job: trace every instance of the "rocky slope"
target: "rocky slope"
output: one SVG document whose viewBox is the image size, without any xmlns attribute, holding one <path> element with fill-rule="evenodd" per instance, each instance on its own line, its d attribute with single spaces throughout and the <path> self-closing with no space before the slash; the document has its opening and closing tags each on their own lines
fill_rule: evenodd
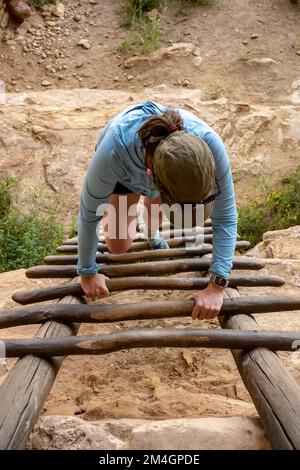
<svg viewBox="0 0 300 470">
<path fill-rule="evenodd" d="M 45 190 L 45 199 L 58 196 L 63 206 L 63 216 L 76 214 L 82 180 L 102 126 L 119 111 L 131 104 L 149 99 L 154 100 L 173 106 L 182 107 L 196 114 L 205 120 L 219 132 L 227 147 L 231 162 L 236 187 L 238 204 L 263 192 L 266 187 L 274 184 L 297 167 L 299 160 L 300 138 L 300 97 L 299 93 L 300 81 L 296 81 L 289 105 L 263 106 L 232 102 L 224 98 L 213 101 L 203 101 L 201 90 L 178 89 L 172 94 L 166 84 L 153 89 L 147 89 L 143 93 L 112 90 L 52 90 L 41 92 L 11 93 L 3 94 L 0 106 L 1 123 L 0 134 L 0 177 L 10 173 L 19 176 L 21 181 L 19 191 L 22 195 L 28 189 L 37 186 Z"/>
</svg>

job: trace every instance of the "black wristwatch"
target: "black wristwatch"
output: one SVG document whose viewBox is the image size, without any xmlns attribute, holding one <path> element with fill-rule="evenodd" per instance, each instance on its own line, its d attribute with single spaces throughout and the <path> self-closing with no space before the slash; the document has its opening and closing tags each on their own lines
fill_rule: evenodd
<svg viewBox="0 0 300 470">
<path fill-rule="evenodd" d="M 220 287 L 225 288 L 227 287 L 229 283 L 227 279 L 220 275 L 216 273 L 211 273 L 210 279 L 210 283 L 214 284 Z"/>
</svg>

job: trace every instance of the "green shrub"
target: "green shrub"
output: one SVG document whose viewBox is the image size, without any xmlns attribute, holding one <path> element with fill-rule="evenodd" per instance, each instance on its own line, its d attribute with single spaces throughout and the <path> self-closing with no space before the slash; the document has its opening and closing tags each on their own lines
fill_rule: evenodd
<svg viewBox="0 0 300 470">
<path fill-rule="evenodd" d="M 268 192 L 267 196 L 262 200 L 257 201 L 247 206 L 242 206 L 239 210 L 239 225 L 238 230 L 241 237 L 250 241 L 252 246 L 262 240 L 263 233 L 270 230 L 275 230 L 284 229 L 294 225 L 300 224 L 300 166 L 292 176 L 282 181 L 283 185 L 282 190 L 275 192 Z"/>
<path fill-rule="evenodd" d="M 131 29 L 131 33 L 121 45 L 119 50 L 126 52 L 136 50 L 143 54 L 147 54 L 159 47 L 162 35 L 161 23 L 161 19 L 153 20 L 148 20 L 146 13 L 156 8 L 162 13 L 168 5 L 174 5 L 178 12 L 185 14 L 187 10 L 194 6 L 207 5 L 215 3 L 220 0 L 124 0 L 122 9 L 125 14 L 125 19 L 122 23 L 122 25 Z"/>
<path fill-rule="evenodd" d="M 29 267 L 41 263 L 46 255 L 54 253 L 56 247 L 62 242 L 64 236 L 63 225 L 59 222 L 57 208 L 55 205 L 46 211 L 41 209 L 40 192 L 33 195 L 31 202 L 30 207 L 26 207 L 26 213 L 21 212 L 20 208 L 12 204 L 16 184 L 16 180 L 12 178 L 6 178 L 0 181 L 0 210 L 2 215 L 0 218 L 0 272 L 16 269 Z M 8 181 L 12 181 L 11 185 Z"/>
<path fill-rule="evenodd" d="M 134 50 L 138 50 L 142 54 L 148 54 L 156 49 L 159 45 L 161 38 L 162 34 L 159 20 L 149 21 L 145 19 L 136 22 L 134 27 L 132 29 L 131 35 L 121 44 L 120 49 L 124 52 L 128 52 Z"/>
<path fill-rule="evenodd" d="M 8 176 L 3 178 L 0 182 L 0 220 L 4 219 L 7 215 L 10 209 L 12 202 L 12 190 L 18 181 L 12 177 Z"/>
<path fill-rule="evenodd" d="M 158 8 L 162 5 L 162 0 L 125 0 L 124 4 L 124 8 L 127 15 L 129 24 L 131 24 L 137 20 L 140 20 L 145 12 L 149 11 L 154 8 Z"/>
<path fill-rule="evenodd" d="M 32 2 L 33 6 L 37 9 L 41 9 L 44 5 L 49 4 L 55 4 L 56 2 L 56 0 L 32 0 Z"/>
</svg>

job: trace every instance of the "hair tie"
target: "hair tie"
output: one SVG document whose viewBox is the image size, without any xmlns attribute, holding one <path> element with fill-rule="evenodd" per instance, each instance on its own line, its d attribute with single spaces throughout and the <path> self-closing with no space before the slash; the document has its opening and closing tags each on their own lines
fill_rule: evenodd
<svg viewBox="0 0 300 470">
<path fill-rule="evenodd" d="M 176 131 L 178 131 L 178 127 L 176 125 L 172 125 L 168 130 L 168 134 L 170 134 Z"/>
</svg>

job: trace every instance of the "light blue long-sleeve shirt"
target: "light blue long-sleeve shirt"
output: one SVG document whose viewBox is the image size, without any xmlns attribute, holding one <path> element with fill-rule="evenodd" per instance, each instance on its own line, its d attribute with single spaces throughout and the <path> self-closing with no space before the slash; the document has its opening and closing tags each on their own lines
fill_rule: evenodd
<svg viewBox="0 0 300 470">
<path fill-rule="evenodd" d="M 90 163 L 84 181 L 80 201 L 80 208 L 78 220 L 78 260 L 77 271 L 79 275 L 91 275 L 99 271 L 99 265 L 95 262 L 98 240 L 96 230 L 98 224 L 102 217 L 109 198 L 118 182 L 137 193 L 141 193 L 151 199 L 158 197 L 159 193 L 154 184 L 153 177 L 147 175 L 145 161 L 145 151 L 138 133 L 143 124 L 154 115 L 161 115 L 167 108 L 160 104 L 150 101 L 133 106 L 120 113 L 107 124 L 100 134 L 95 153 Z M 186 110 L 177 109 L 183 120 L 185 130 L 203 139 L 209 146 L 215 159 L 216 169 L 216 175 L 222 193 L 214 200 L 211 216 L 213 232 L 213 248 L 210 272 L 215 272 L 227 278 L 230 274 L 235 247 L 237 231 L 237 215 L 234 189 L 229 159 L 223 143 L 217 133 L 202 120 Z"/>
</svg>

